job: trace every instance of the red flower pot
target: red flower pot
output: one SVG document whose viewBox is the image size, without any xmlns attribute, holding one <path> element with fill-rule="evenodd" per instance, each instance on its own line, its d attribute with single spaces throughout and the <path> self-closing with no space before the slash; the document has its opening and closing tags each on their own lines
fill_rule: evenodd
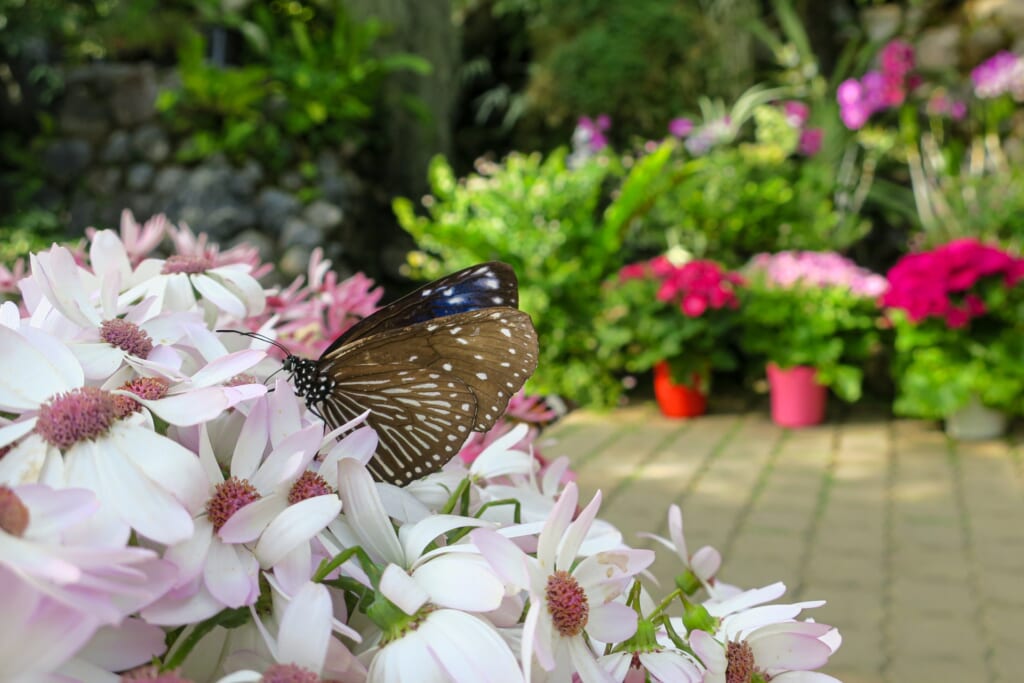
<svg viewBox="0 0 1024 683">
<path fill-rule="evenodd" d="M 654 365 L 654 384 L 655 396 L 661 411 L 666 417 L 684 418 L 702 415 L 706 412 L 706 397 L 701 388 L 701 377 L 699 373 L 693 373 L 690 386 L 673 382 L 668 362 L 662 361 Z"/>
<path fill-rule="evenodd" d="M 824 420 L 827 397 L 827 388 L 815 380 L 816 371 L 813 367 L 803 366 L 782 369 L 770 362 L 767 367 L 767 372 L 770 389 L 771 409 L 772 420 L 778 425 L 784 427 L 803 427 L 819 424 Z"/>
</svg>

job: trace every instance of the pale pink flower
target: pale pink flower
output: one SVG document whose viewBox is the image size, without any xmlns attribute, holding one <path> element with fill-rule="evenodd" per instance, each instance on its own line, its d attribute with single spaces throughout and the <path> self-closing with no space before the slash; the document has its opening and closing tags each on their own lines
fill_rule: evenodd
<svg viewBox="0 0 1024 683">
<path fill-rule="evenodd" d="M 760 673 L 764 678 L 779 682 L 838 683 L 834 677 L 812 671 L 825 664 L 841 642 L 838 632 L 831 626 L 810 621 L 794 621 L 796 617 L 804 608 L 822 606 L 823 600 L 785 605 L 765 605 L 724 617 L 716 636 L 700 630 L 689 633 L 689 643 L 707 669 L 704 679 L 705 683 L 724 683 L 735 680 L 749 680 L 754 673 Z"/>
<path fill-rule="evenodd" d="M 363 653 L 360 658 L 369 661 L 367 683 L 404 683 L 408 681 L 427 683 L 475 683 L 479 682 L 512 683 L 523 680 L 523 674 L 509 646 L 489 622 L 472 614 L 454 609 L 429 607 L 429 597 L 414 580 L 394 564 L 385 569 L 380 588 L 380 592 L 409 616 L 419 615 L 414 626 Z"/>
<path fill-rule="evenodd" d="M 162 628 L 147 623 L 137 618 L 128 618 L 116 626 L 106 626 L 98 630 L 84 647 L 77 652 L 74 658 L 60 666 L 56 673 L 65 680 L 96 682 L 117 680 L 118 672 L 134 669 L 148 663 L 166 651 L 166 634 Z"/>
<path fill-rule="evenodd" d="M 703 679 L 703 672 L 699 665 L 691 655 L 674 647 L 666 647 L 660 650 L 639 652 L 619 652 L 601 657 L 601 665 L 611 674 L 615 681 L 627 683 L 643 683 L 648 680 L 654 683 L 701 683 Z"/>
<path fill-rule="evenodd" d="M 707 590 L 710 595 L 714 595 L 714 587 L 715 577 L 721 565 L 722 558 L 719 552 L 710 546 L 703 546 L 691 555 L 688 550 L 685 538 L 682 513 L 678 505 L 672 504 L 668 514 L 669 535 L 671 540 L 666 539 L 648 532 L 640 532 L 639 535 L 656 541 L 675 553 L 679 558 L 688 572 Z"/>
<path fill-rule="evenodd" d="M 38 483 L 12 487 L 0 485 L 0 569 L 8 574 L 3 583 L 22 585 L 24 589 L 35 591 L 94 618 L 101 624 L 116 624 L 128 614 L 160 597 L 175 579 L 174 566 L 159 559 L 153 551 L 141 548 L 117 546 L 100 534 L 92 534 L 80 527 L 81 520 L 96 513 L 100 506 L 94 493 L 81 489 L 53 489 Z"/>
<path fill-rule="evenodd" d="M 18 441 L 0 461 L 0 483 L 12 484 L 42 482 L 59 488 L 72 487 L 88 488 L 96 493 L 102 508 L 87 523 L 102 525 L 115 543 L 127 540 L 129 528 L 159 543 L 175 543 L 192 536 L 193 524 L 187 509 L 203 499 L 205 478 L 195 454 L 154 431 L 138 413 L 125 415 L 119 410 L 115 395 L 98 388 L 85 386 L 82 368 L 69 349 L 51 335 L 25 326 L 16 331 L 0 324 L 0 344 L 6 351 L 0 355 L 0 408 L 18 416 L 16 420 L 0 428 L 0 447 Z"/>
<path fill-rule="evenodd" d="M 219 245 L 209 243 L 209 237 L 206 233 L 194 234 L 188 225 L 182 222 L 178 227 L 172 224 L 167 224 L 167 232 L 178 256 L 208 260 L 215 266 L 222 266 L 232 264 L 244 264 L 250 266 L 255 278 L 261 277 L 272 269 L 271 264 L 261 264 L 258 249 L 251 245 L 242 243 L 222 252 Z"/>
<path fill-rule="evenodd" d="M 630 608 L 616 600 L 636 574 L 654 562 L 654 552 L 647 550 L 623 548 L 596 553 L 575 564 L 582 542 L 596 516 L 601 497 L 599 492 L 573 521 L 578 498 L 577 485 L 570 483 L 563 492 L 539 536 L 536 559 L 527 555 L 506 537 L 490 530 L 475 530 L 470 537 L 498 574 L 511 588 L 528 590 L 531 606 L 525 618 L 522 640 L 522 661 L 527 668 L 535 657 L 540 666 L 556 680 L 566 680 L 575 671 L 584 683 L 612 680 L 598 663 L 587 638 L 607 643 L 618 643 L 631 637 L 636 629 L 638 615 Z"/>
<path fill-rule="evenodd" d="M 169 548 L 165 556 L 177 565 L 180 575 L 177 592 L 142 612 L 145 619 L 157 624 L 187 623 L 211 616 L 225 607 L 234 608 L 253 604 L 259 594 L 259 568 L 283 564 L 285 572 L 299 573 L 305 581 L 312 572 L 309 542 L 340 511 L 341 501 L 315 473 L 305 474 L 320 445 L 323 433 L 321 425 L 312 425 L 281 440 L 265 458 L 268 416 L 263 403 L 256 403 L 246 421 L 231 458 L 228 478 L 224 477 L 204 425 L 200 431 L 199 458 L 208 482 L 205 502 L 195 507 L 195 532 L 192 537 Z"/>
<path fill-rule="evenodd" d="M 125 250 L 133 265 L 137 265 L 154 251 L 163 241 L 169 223 L 165 215 L 159 214 L 151 217 L 142 226 L 138 223 L 130 210 L 124 209 L 121 214 L 119 233 L 120 239 L 124 246 Z M 92 227 L 88 227 L 85 232 L 90 241 L 94 241 L 99 231 Z"/>
<path fill-rule="evenodd" d="M 13 264 L 10 269 L 4 264 L 0 264 L 0 294 L 15 295 L 19 294 L 18 282 L 26 275 L 26 262 L 24 258 L 19 258 Z"/>
<path fill-rule="evenodd" d="M 365 668 L 355 657 L 332 633 L 336 633 L 357 642 L 361 640 L 358 632 L 337 620 L 328 587 L 307 581 L 291 596 L 287 596 L 270 578 L 273 594 L 273 607 L 271 614 L 262 616 L 251 606 L 253 622 L 266 646 L 266 653 L 238 651 L 225 662 L 228 670 L 237 669 L 228 680 L 260 682 L 263 678 L 261 673 L 274 665 L 290 665 L 313 676 L 333 680 L 363 680 L 366 674 Z"/>
<path fill-rule="evenodd" d="M 266 297 L 251 264 L 243 262 L 219 263 L 215 255 L 202 253 L 193 255 L 175 254 L 164 260 L 148 259 L 142 262 L 136 271 L 136 277 L 142 280 L 121 296 L 128 299 L 154 297 L 159 311 L 181 311 L 202 310 L 208 324 L 215 325 L 220 315 L 225 314 L 235 321 L 261 314 L 266 306 Z"/>
<path fill-rule="evenodd" d="M 108 538 L 83 531 L 81 520 L 95 514 L 99 506 L 94 493 L 79 489 L 56 489 L 32 484 L 11 488 L 0 485 L 0 599 L 5 617 L 0 623 L 0 681 L 43 680 L 45 674 L 67 664 L 103 626 L 118 626 L 128 614 L 160 597 L 175 580 L 174 567 L 150 550 L 112 545 Z M 162 633 L 157 650 L 150 648 L 142 660 L 163 651 Z"/>
</svg>

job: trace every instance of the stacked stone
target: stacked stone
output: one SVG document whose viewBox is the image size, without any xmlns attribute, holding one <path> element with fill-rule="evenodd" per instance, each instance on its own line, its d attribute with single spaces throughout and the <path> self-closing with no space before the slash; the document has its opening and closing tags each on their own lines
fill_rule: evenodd
<svg viewBox="0 0 1024 683">
<path fill-rule="evenodd" d="M 265 259 L 276 262 L 286 277 L 305 271 L 311 249 L 320 245 L 342 270 L 355 270 L 378 261 L 378 255 L 352 252 L 370 247 L 356 231 L 352 213 L 358 213 L 365 192 L 359 177 L 346 168 L 340 151 L 324 150 L 318 154 L 315 177 L 304 176 L 295 168 L 272 174 L 254 159 L 237 165 L 218 155 L 191 165 L 178 161 L 181 142 L 159 117 L 155 105 L 158 92 L 174 78 L 173 72 L 159 73 L 150 63 L 128 64 L 94 64 L 73 69 L 66 78 L 67 88 L 56 115 L 54 136 L 42 151 L 41 163 L 48 182 L 39 199 L 45 207 L 68 212 L 70 229 L 78 234 L 86 227 L 117 227 L 122 208 L 130 208 L 140 221 L 160 212 L 227 246 L 242 241 L 258 246 Z"/>
</svg>

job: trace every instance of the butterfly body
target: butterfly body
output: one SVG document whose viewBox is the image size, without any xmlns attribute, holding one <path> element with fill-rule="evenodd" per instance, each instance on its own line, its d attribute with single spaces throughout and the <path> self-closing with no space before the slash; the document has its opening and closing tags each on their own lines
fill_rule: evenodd
<svg viewBox="0 0 1024 683">
<path fill-rule="evenodd" d="M 471 432 L 490 429 L 537 366 L 537 339 L 529 316 L 518 310 L 517 284 L 511 267 L 501 263 L 488 263 L 468 268 L 424 286 L 357 323 L 333 343 L 317 361 L 288 356 L 282 368 L 291 375 L 298 396 L 333 429 L 369 410 L 367 423 L 377 431 L 380 440 L 377 453 L 367 466 L 377 479 L 402 485 L 438 470 L 455 455 Z"/>
</svg>

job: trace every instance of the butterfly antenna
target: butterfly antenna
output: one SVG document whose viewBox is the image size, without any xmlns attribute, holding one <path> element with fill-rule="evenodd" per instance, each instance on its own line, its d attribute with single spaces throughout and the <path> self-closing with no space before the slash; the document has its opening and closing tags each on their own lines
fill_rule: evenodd
<svg viewBox="0 0 1024 683">
<path fill-rule="evenodd" d="M 287 355 L 292 355 L 289 349 L 277 341 L 258 333 L 254 332 L 243 331 L 228 329 L 219 329 L 214 332 L 221 333 L 232 333 L 252 338 L 272 345 L 280 349 Z"/>
<path fill-rule="evenodd" d="M 264 384 L 267 385 L 274 376 L 279 373 L 283 371 L 283 367 L 279 368 L 272 373 L 265 379 Z"/>
</svg>

